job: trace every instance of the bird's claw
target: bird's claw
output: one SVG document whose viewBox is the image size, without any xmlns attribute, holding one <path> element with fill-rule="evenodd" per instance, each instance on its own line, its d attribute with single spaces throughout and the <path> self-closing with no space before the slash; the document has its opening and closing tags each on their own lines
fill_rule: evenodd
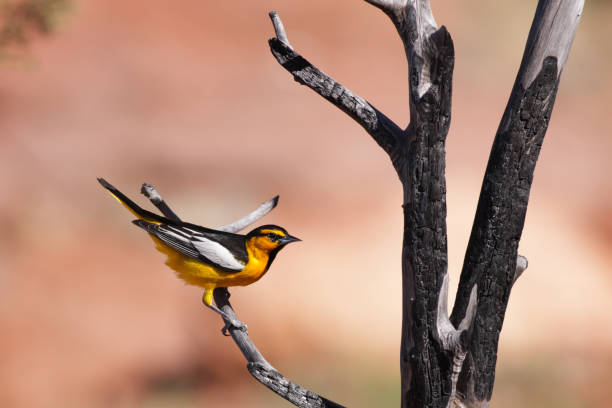
<svg viewBox="0 0 612 408">
<path fill-rule="evenodd" d="M 228 321 L 227 320 L 224 326 L 221 330 L 222 334 L 225 336 L 229 336 L 228 331 L 231 327 L 233 327 L 244 332 L 248 335 L 248 328 L 246 324 L 236 319 L 232 319 Z"/>
</svg>

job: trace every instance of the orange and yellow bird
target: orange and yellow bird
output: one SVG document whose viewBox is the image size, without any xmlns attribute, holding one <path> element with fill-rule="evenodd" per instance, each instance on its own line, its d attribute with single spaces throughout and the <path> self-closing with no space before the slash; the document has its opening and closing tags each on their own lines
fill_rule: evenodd
<svg viewBox="0 0 612 408">
<path fill-rule="evenodd" d="M 274 225 L 259 226 L 247 234 L 243 235 L 212 229 L 163 217 L 143 209 L 102 178 L 98 178 L 99 183 L 115 198 L 137 217 L 133 223 L 148 232 L 155 243 L 158 250 L 167 256 L 166 264 L 176 272 L 178 277 L 190 284 L 204 288 L 203 303 L 223 316 L 231 325 L 241 329 L 246 329 L 246 325 L 230 316 L 212 304 L 213 289 L 220 287 L 241 286 L 249 285 L 260 279 L 268 270 L 279 251 L 289 243 L 301 240 L 287 233 L 284 228 Z"/>
</svg>

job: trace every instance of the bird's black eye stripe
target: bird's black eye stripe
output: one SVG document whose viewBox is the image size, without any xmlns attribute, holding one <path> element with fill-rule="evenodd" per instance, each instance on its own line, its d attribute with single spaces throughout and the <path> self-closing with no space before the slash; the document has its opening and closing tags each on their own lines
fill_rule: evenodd
<svg viewBox="0 0 612 408">
<path fill-rule="evenodd" d="M 281 237 L 277 234 L 271 232 L 266 234 L 267 238 L 274 242 L 279 241 Z"/>
</svg>

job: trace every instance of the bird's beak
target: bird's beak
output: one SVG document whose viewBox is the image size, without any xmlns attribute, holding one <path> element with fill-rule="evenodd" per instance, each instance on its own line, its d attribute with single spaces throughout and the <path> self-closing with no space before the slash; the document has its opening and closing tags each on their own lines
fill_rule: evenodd
<svg viewBox="0 0 612 408">
<path fill-rule="evenodd" d="M 280 243 L 281 245 L 285 245 L 292 242 L 297 242 L 302 240 L 298 238 L 290 235 L 287 235 L 282 238 L 281 237 Z"/>
</svg>

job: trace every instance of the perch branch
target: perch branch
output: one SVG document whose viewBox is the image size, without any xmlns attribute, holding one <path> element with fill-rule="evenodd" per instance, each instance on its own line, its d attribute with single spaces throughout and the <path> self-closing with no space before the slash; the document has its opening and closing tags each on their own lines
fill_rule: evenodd
<svg viewBox="0 0 612 408">
<path fill-rule="evenodd" d="M 297 82 L 308 87 L 323 97 L 348 115 L 365 129 L 374 139 L 390 156 L 393 161 L 397 154 L 399 139 L 403 136 L 404 131 L 364 99 L 355 94 L 311 64 L 293 49 L 289 43 L 281 20 L 277 13 L 272 11 L 270 15 L 277 37 L 269 39 L 269 45 L 272 53 L 280 65 L 292 74 Z"/>
<path fill-rule="evenodd" d="M 247 361 L 247 368 L 255 379 L 278 395 L 300 408 L 345 408 L 340 405 L 316 394 L 289 380 L 280 373 L 266 360 L 249 337 L 248 333 L 229 324 L 231 320 L 239 320 L 229 301 L 230 294 L 227 288 L 216 288 L 213 293 L 215 303 L 229 318 L 223 317 L 225 324 L 229 326 L 229 333 Z M 222 228 L 229 232 L 236 232 L 256 221 L 272 210 L 279 200 L 277 196 L 259 206 L 256 210 L 244 217 Z M 172 211 L 152 185 L 143 184 L 141 191 L 166 217 L 180 222 L 179 217 Z"/>
<path fill-rule="evenodd" d="M 243 354 L 248 363 L 247 368 L 251 374 L 255 379 L 280 396 L 295 405 L 302 408 L 343 408 L 342 406 L 332 401 L 326 399 L 287 379 L 281 374 L 268 362 L 265 359 L 251 340 L 246 332 L 230 325 L 229 331 L 234 341 Z M 219 288 L 214 290 L 214 300 L 218 307 L 230 316 L 236 318 L 235 313 L 229 301 L 230 294 L 227 288 Z"/>
</svg>

